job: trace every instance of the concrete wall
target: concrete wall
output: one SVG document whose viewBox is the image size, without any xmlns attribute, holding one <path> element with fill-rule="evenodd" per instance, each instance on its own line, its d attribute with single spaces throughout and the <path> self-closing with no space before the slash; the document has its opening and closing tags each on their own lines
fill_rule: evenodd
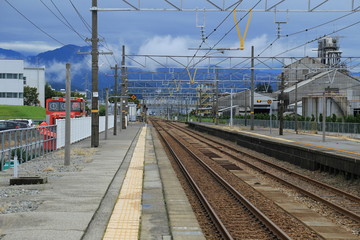
<svg viewBox="0 0 360 240">
<path fill-rule="evenodd" d="M 349 158 L 345 156 L 335 155 L 307 148 L 301 147 L 295 144 L 272 141 L 251 135 L 241 133 L 237 133 L 225 130 L 217 129 L 207 126 L 189 122 L 188 126 L 194 129 L 203 132 L 235 142 L 239 145 L 267 155 L 299 166 L 306 169 L 313 170 L 321 170 L 338 173 L 339 172 L 343 173 L 349 177 L 360 176 L 360 164 L 358 163 L 360 159 Z"/>
</svg>

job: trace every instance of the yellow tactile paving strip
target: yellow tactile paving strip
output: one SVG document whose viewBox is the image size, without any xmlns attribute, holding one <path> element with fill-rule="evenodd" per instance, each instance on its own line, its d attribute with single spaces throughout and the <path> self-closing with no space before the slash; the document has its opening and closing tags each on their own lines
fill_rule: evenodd
<svg viewBox="0 0 360 240">
<path fill-rule="evenodd" d="M 117 239 L 126 240 L 138 239 L 140 225 L 141 209 L 141 199 L 143 182 L 145 145 L 146 127 L 143 127 L 137 143 L 125 178 L 111 217 L 104 235 L 103 240 L 113 240 Z"/>
</svg>

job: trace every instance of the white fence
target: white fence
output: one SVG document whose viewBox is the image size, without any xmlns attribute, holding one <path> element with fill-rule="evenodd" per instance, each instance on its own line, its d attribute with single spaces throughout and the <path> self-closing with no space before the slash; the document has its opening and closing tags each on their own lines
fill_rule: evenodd
<svg viewBox="0 0 360 240">
<path fill-rule="evenodd" d="M 71 143 L 73 143 L 81 140 L 91 136 L 91 117 L 85 117 L 81 118 L 72 118 L 71 121 Z M 60 119 L 56 121 L 57 127 L 57 138 L 56 147 L 57 149 L 65 146 L 65 119 Z M 99 132 L 101 132 L 105 131 L 105 116 L 100 116 L 99 119 Z M 112 115 L 108 117 L 108 129 L 113 128 L 114 126 L 114 116 Z"/>
</svg>

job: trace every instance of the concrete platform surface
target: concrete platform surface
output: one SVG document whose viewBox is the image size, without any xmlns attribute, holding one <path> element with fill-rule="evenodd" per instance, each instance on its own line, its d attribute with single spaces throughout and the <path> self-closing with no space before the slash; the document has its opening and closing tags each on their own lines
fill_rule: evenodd
<svg viewBox="0 0 360 240">
<path fill-rule="evenodd" d="M 352 158 L 360 158 L 360 150 L 359 146 L 360 142 L 360 134 L 346 134 L 327 132 L 325 134 L 325 141 L 323 141 L 323 133 L 319 132 L 315 133 L 307 131 L 298 131 L 297 135 L 294 130 L 284 129 L 283 131 L 283 135 L 279 135 L 279 129 L 274 128 L 272 129 L 255 126 L 253 131 L 250 128 L 250 126 L 243 126 L 235 125 L 232 127 L 225 125 L 221 124 L 217 125 L 210 123 L 196 123 L 199 124 L 208 125 L 212 127 L 218 128 L 225 129 L 229 131 L 233 131 L 252 135 L 273 141 L 285 142 L 298 144 L 306 148 L 310 148 L 326 152 L 333 154 L 338 154 L 348 156 Z"/>
<path fill-rule="evenodd" d="M 37 190 L 38 194 L 31 196 L 19 196 L 19 200 L 24 201 L 36 201 L 40 203 L 38 207 L 33 211 L 23 211 L 12 213 L 0 214 L 0 240 L 65 240 L 81 240 L 83 236 L 100 205 L 114 177 L 120 168 L 127 154 L 133 154 L 129 150 L 136 140 L 139 130 L 144 124 L 130 125 L 126 130 L 119 132 L 117 136 L 112 136 L 112 130 L 108 132 L 108 139 L 104 141 L 104 135 L 100 135 L 100 145 L 95 153 L 89 163 L 85 165 L 81 171 L 72 171 L 56 172 L 56 176 L 50 177 L 47 184 L 12 186 L 8 187 L 13 188 L 31 190 Z M 72 148 L 82 148 L 85 152 L 91 147 L 90 138 L 72 146 Z M 50 154 L 47 158 L 56 158 Z M 93 238 L 101 240 L 102 236 Z M 2 179 L 9 175 L 1 175 Z M 0 199 L 0 200 L 7 201 L 7 199 Z M 0 189 L 6 189 L 5 186 Z"/>
<path fill-rule="evenodd" d="M 115 137 L 112 130 L 108 131 L 107 141 L 104 137 L 104 133 L 100 135 L 100 146 L 92 152 L 90 138 L 72 145 L 72 159 L 70 166 L 63 166 L 63 153 L 58 151 L 49 155 L 42 159 L 35 159 L 19 166 L 24 167 L 29 164 L 32 170 L 38 168 L 39 175 L 48 177 L 48 182 L 44 184 L 9 186 L 9 180 L 12 176 L 12 168 L 5 172 L 0 172 L 0 240 L 62 240 L 143 239 L 179 240 L 186 239 L 201 240 L 205 239 L 190 205 L 155 132 L 151 126 L 140 123 L 132 123 L 127 129 L 119 131 Z M 20 169 L 20 175 L 30 175 L 27 171 Z M 136 183 L 127 179 L 138 175 Z M 29 204 L 29 207 L 15 208 L 23 204 Z M 75 151 L 81 151 L 81 156 L 73 155 Z M 135 218 L 127 217 L 136 214 Z M 122 199 L 129 203 L 123 204 Z M 125 210 L 118 211 L 122 206 Z M 85 156 L 88 151 L 90 156 Z M 130 195 L 136 197 L 130 199 Z"/>
</svg>

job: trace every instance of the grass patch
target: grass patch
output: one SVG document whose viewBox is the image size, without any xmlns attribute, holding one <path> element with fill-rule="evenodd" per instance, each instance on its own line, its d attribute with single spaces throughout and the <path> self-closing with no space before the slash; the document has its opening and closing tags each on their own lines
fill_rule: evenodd
<svg viewBox="0 0 360 240">
<path fill-rule="evenodd" d="M 31 106 L 26 106 L 6 105 L 0 105 L 0 119 L 6 120 L 7 119 L 23 118 L 26 119 L 41 120 L 45 119 L 46 115 L 46 111 L 45 108 L 41 107 Z"/>
</svg>

